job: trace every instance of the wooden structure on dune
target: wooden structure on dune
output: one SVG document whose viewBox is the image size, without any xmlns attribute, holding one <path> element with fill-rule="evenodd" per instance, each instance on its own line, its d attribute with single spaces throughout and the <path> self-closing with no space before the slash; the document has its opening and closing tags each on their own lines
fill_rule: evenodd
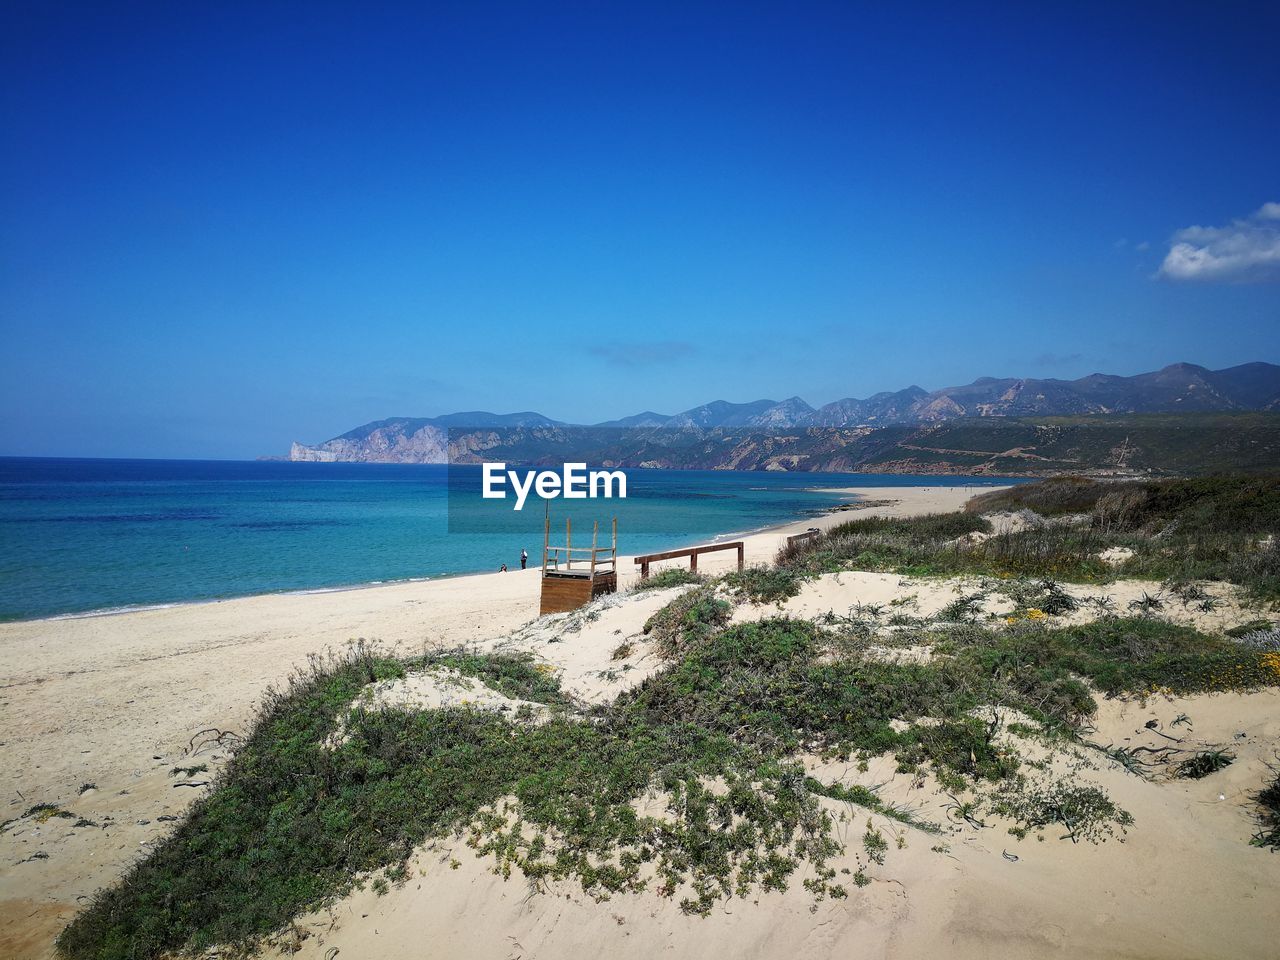
<svg viewBox="0 0 1280 960">
<path fill-rule="evenodd" d="M 719 551 L 736 550 L 737 556 L 737 569 L 741 572 L 744 568 L 745 544 L 742 540 L 723 543 L 698 546 L 639 556 L 634 558 L 634 562 L 640 566 L 640 576 L 643 581 L 649 577 L 651 563 L 671 559 L 688 558 L 690 562 L 690 570 L 696 573 L 698 569 L 698 556 Z"/>
<path fill-rule="evenodd" d="M 553 546 L 550 542 L 550 515 L 545 519 L 540 614 L 564 612 L 583 606 L 596 596 L 617 591 L 616 557 L 617 553 L 617 520 L 613 517 L 610 546 L 599 546 L 599 521 L 594 523 L 590 547 L 573 547 L 571 539 L 571 520 L 566 519 L 566 538 L 563 546 Z"/>
</svg>

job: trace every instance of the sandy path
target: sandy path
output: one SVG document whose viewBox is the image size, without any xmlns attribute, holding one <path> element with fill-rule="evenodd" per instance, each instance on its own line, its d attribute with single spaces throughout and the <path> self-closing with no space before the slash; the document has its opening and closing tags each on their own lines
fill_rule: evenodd
<svg viewBox="0 0 1280 960">
<path fill-rule="evenodd" d="M 73 828 L 73 819 L 53 818 L 39 826 L 26 825 L 0 835 L 0 957 L 51 957 L 51 939 L 86 897 L 116 876 L 169 828 L 166 818 L 178 816 L 201 789 L 173 785 L 207 779 L 207 775 L 171 777 L 173 767 L 204 763 L 215 769 L 223 755 L 215 747 L 190 758 L 185 751 L 192 736 L 207 727 L 243 731 L 264 689 L 311 655 L 362 636 L 411 652 L 423 647 L 484 641 L 504 635 L 537 617 L 539 572 L 527 570 L 310 594 L 272 595 L 99 616 L 0 624 L 0 768 L 4 773 L 0 821 L 16 817 L 37 803 L 50 803 L 101 826 Z M 857 489 L 858 497 L 897 502 L 855 514 L 906 515 L 958 509 L 972 494 L 992 488 L 892 487 Z M 768 562 L 788 534 L 847 520 L 849 513 L 836 513 L 744 537 L 748 563 Z M 702 557 L 701 570 L 715 572 L 732 567 L 733 553 Z M 637 577 L 629 556 L 619 563 L 624 588 Z"/>
</svg>

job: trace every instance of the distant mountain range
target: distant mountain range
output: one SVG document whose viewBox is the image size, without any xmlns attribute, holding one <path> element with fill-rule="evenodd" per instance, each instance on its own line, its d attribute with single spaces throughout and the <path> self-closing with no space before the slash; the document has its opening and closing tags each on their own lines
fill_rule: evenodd
<svg viewBox="0 0 1280 960">
<path fill-rule="evenodd" d="M 566 458 L 621 465 L 680 466 L 751 469 L 848 469 L 873 465 L 865 456 L 887 443 L 894 448 L 940 425 L 954 420 L 1100 417 L 1098 424 L 1117 415 L 1280 411 L 1280 365 L 1257 362 L 1215 371 L 1185 362 L 1131 377 L 1096 374 L 1073 380 L 983 377 L 970 384 L 928 392 L 916 385 L 862 399 L 846 398 L 815 409 L 799 397 L 741 403 L 714 401 L 674 415 L 646 412 L 593 425 L 573 425 L 533 412 L 502 414 L 474 411 L 427 418 L 390 418 L 363 425 L 317 445 L 293 444 L 288 459 L 306 461 L 435 463 L 506 459 L 510 462 L 546 462 Z M 955 472 L 977 471 L 984 467 L 959 456 Z M 904 471 L 920 458 L 910 454 L 896 458 Z M 951 469 L 929 457 L 931 469 Z M 802 432 L 787 439 L 778 432 Z"/>
</svg>

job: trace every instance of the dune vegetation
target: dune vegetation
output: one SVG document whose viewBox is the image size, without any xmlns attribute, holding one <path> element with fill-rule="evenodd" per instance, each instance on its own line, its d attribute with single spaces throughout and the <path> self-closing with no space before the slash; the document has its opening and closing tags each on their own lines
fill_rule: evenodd
<svg viewBox="0 0 1280 960">
<path fill-rule="evenodd" d="M 1116 482 L 1067 477 L 1018 486 L 974 497 L 963 513 L 897 519 L 877 518 L 854 519 L 780 552 L 778 566 L 807 575 L 850 569 L 891 570 L 908 574 L 952 576 L 970 574 L 1051 578 L 1092 584 L 1121 576 L 1187 585 L 1199 581 L 1221 581 L 1244 587 L 1256 600 L 1280 600 L 1280 476 L 1223 476 L 1223 477 L 1135 482 Z"/>
<path fill-rule="evenodd" d="M 433 839 L 459 836 L 502 875 L 522 875 L 535 893 L 566 882 L 599 899 L 649 889 L 691 914 L 707 914 L 717 901 L 802 882 L 812 899 L 845 898 L 884 868 L 890 845 L 866 814 L 884 814 L 926 838 L 940 829 L 865 787 L 815 776 L 813 760 L 890 758 L 899 771 L 932 781 L 954 798 L 948 814 L 970 823 L 999 822 L 1012 833 L 1096 843 L 1124 837 L 1132 815 L 1087 778 L 1055 772 L 1040 750 L 1094 751 L 1142 776 L 1144 760 L 1087 739 L 1100 698 L 1244 691 L 1280 685 L 1280 649 L 1272 621 L 1263 618 L 1226 633 L 1208 633 L 1161 617 L 1164 602 L 1211 603 L 1198 579 L 1228 581 L 1257 598 L 1276 597 L 1274 518 L 1280 498 L 1274 479 L 1128 484 L 1058 481 L 987 495 L 972 511 L 907 520 L 855 519 L 780 555 L 777 565 L 714 578 L 670 577 L 644 586 L 673 592 L 634 642 L 646 644 L 661 666 L 605 703 L 581 702 L 561 688 L 554 669 L 533 654 L 453 649 L 394 659 L 365 643 L 312 665 L 267 695 L 249 736 L 173 833 L 84 909 L 57 941 L 69 958 L 148 958 L 224 945 L 248 947 L 301 914 L 364 884 L 380 890 L 405 879 L 412 852 Z M 964 594 L 932 618 L 866 609 L 809 619 L 777 614 L 735 623 L 734 610 L 782 605 L 814 577 L 848 568 L 994 577 L 1015 600 L 1012 613 L 987 616 L 975 595 Z M 411 678 L 472 677 L 511 702 L 510 709 L 392 707 L 376 702 L 370 691 Z M 1118 575 L 1097 553 L 1119 545 L 1134 551 L 1118 568 L 1173 578 L 1130 609 L 1116 610 L 1099 600 L 1082 621 L 1082 599 L 1053 577 L 1089 582 Z M 1206 777 L 1232 761 L 1226 747 L 1180 756 L 1171 776 Z M 1260 786 L 1258 845 L 1275 845 L 1275 783 Z M 1024 516 L 1017 531 L 996 534 L 991 512 Z M 1175 558 L 1172 545 L 1204 541 L 1204 551 Z M 890 656 L 886 651 L 928 650 L 926 656 Z"/>
</svg>

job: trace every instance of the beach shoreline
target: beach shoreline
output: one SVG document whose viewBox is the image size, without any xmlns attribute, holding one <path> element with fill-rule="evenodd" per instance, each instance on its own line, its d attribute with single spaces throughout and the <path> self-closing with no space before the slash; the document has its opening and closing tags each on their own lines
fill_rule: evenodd
<svg viewBox="0 0 1280 960">
<path fill-rule="evenodd" d="M 316 657 L 361 637 L 405 655 L 425 649 L 482 643 L 511 633 L 537 619 L 540 570 L 471 573 L 416 581 L 174 604 L 158 608 L 0 623 L 0 756 L 9 786 L 0 819 L 15 818 L 35 804 L 46 803 L 110 829 L 80 829 L 55 843 L 47 830 L 0 835 L 0 853 L 11 865 L 0 878 L 0 956 L 49 957 L 53 937 L 94 891 L 109 883 L 168 831 L 169 819 L 179 817 L 202 790 L 176 788 L 170 770 L 191 763 L 190 738 L 201 730 L 245 732 L 266 689 Z M 977 491 L 963 487 L 847 488 L 848 498 L 893 502 L 857 511 L 856 515 L 902 516 L 959 509 Z M 725 539 L 743 539 L 747 564 L 769 563 L 789 535 L 846 521 L 851 512 L 836 510 Z M 737 559 L 729 551 L 700 557 L 700 572 L 714 574 L 734 568 Z M 631 555 L 619 556 L 619 589 L 626 590 L 640 578 Z M 653 564 L 653 571 L 688 564 L 678 560 Z M 226 751 L 205 756 L 214 767 Z"/>
<path fill-rule="evenodd" d="M 844 901 L 815 902 L 800 885 L 725 903 L 707 918 L 687 916 L 651 890 L 602 902 L 568 883 L 536 897 L 455 838 L 438 838 L 413 852 L 408 881 L 383 891 L 362 886 L 302 916 L 254 955 L 331 960 L 334 954 L 418 960 L 424 934 L 438 951 L 467 960 L 506 956 L 517 940 L 524 956 L 628 956 L 697 956 L 716 951 L 768 960 L 801 952 L 902 958 L 925 955 L 1054 957 L 1067 949 L 1080 956 L 1209 956 L 1214 943 L 1231 943 L 1232 956 L 1265 957 L 1276 923 L 1249 912 L 1274 886 L 1271 855 L 1248 846 L 1254 790 L 1277 734 L 1279 691 L 1269 690 L 1100 701 L 1096 736 L 1100 743 L 1131 743 L 1190 714 L 1204 742 L 1231 743 L 1238 760 L 1216 778 L 1169 786 L 1136 777 L 1118 764 L 1092 763 L 1088 770 L 1140 825 L 1120 842 L 1097 845 L 1026 841 L 948 821 L 947 795 L 896 773 L 894 758 L 873 758 L 865 780 L 888 801 L 946 828 L 940 837 L 913 832 L 882 816 L 874 822 L 898 840 L 891 871 L 857 893 L 857 910 Z M 540 572 L 536 568 L 325 591 L 272 594 L 101 616 L 0 623 L 0 759 L 9 775 L 3 820 L 22 819 L 0 835 L 0 957 L 52 959 L 55 936 L 93 895 L 149 854 L 216 779 L 269 687 L 359 638 L 401 657 L 444 647 L 529 653 L 552 668 L 565 691 L 582 704 L 606 704 L 663 667 L 642 636 L 645 622 L 674 596 L 673 590 L 631 592 L 569 617 L 538 618 Z M 784 603 L 738 605 L 734 622 L 781 616 L 811 620 L 864 603 L 887 607 L 902 600 L 922 616 L 934 616 L 967 588 L 964 580 L 850 570 L 814 579 Z M 747 564 L 768 563 L 791 535 L 864 517 L 904 517 L 963 509 L 969 498 L 993 488 L 913 487 L 847 488 L 844 507 L 741 535 Z M 1221 587 L 1220 605 L 1207 611 L 1169 610 L 1168 617 L 1219 631 L 1247 614 Z M 712 575 L 736 568 L 734 550 L 701 556 L 699 570 Z M 1107 586 L 1122 608 L 1151 584 L 1128 579 Z M 1231 883 L 1209 895 L 1193 879 L 1201 869 L 1220 871 Z M 639 580 L 632 556 L 619 557 L 620 592 Z M 839 782 L 861 775 L 842 761 L 821 775 Z M 55 812 L 46 820 L 23 813 L 42 803 Z M 689 565 L 683 558 L 653 564 L 653 571 Z M 848 841 L 874 816 L 861 810 Z M 1165 840 L 1169 829 L 1183 839 L 1172 848 Z M 1026 929 L 1057 931 L 1028 938 Z M 1080 597 L 1091 588 L 1067 585 Z"/>
<path fill-rule="evenodd" d="M 491 569 L 474 569 L 390 579 L 244 593 L 151 603 L 129 604 L 83 610 L 73 610 L 34 617 L 0 618 L 0 628 L 9 625 L 109 617 L 176 608 L 212 605 L 268 597 L 284 597 L 328 594 L 489 575 L 499 572 Z M 661 548 L 673 550 L 700 543 L 723 543 L 786 530 L 790 532 L 800 523 L 814 525 L 845 513 L 860 499 L 880 499 L 861 496 L 869 490 L 885 493 L 892 491 L 922 489 L 929 490 L 940 489 L 931 485 L 926 487 L 826 487 L 804 488 L 811 492 L 841 495 L 843 503 L 829 509 L 816 508 L 802 516 L 758 527 L 741 529 L 704 537 L 673 537 L 671 545 Z M 979 492 L 1000 489 L 999 485 L 981 484 L 959 485 L 945 485 L 941 489 L 961 489 Z"/>
</svg>

